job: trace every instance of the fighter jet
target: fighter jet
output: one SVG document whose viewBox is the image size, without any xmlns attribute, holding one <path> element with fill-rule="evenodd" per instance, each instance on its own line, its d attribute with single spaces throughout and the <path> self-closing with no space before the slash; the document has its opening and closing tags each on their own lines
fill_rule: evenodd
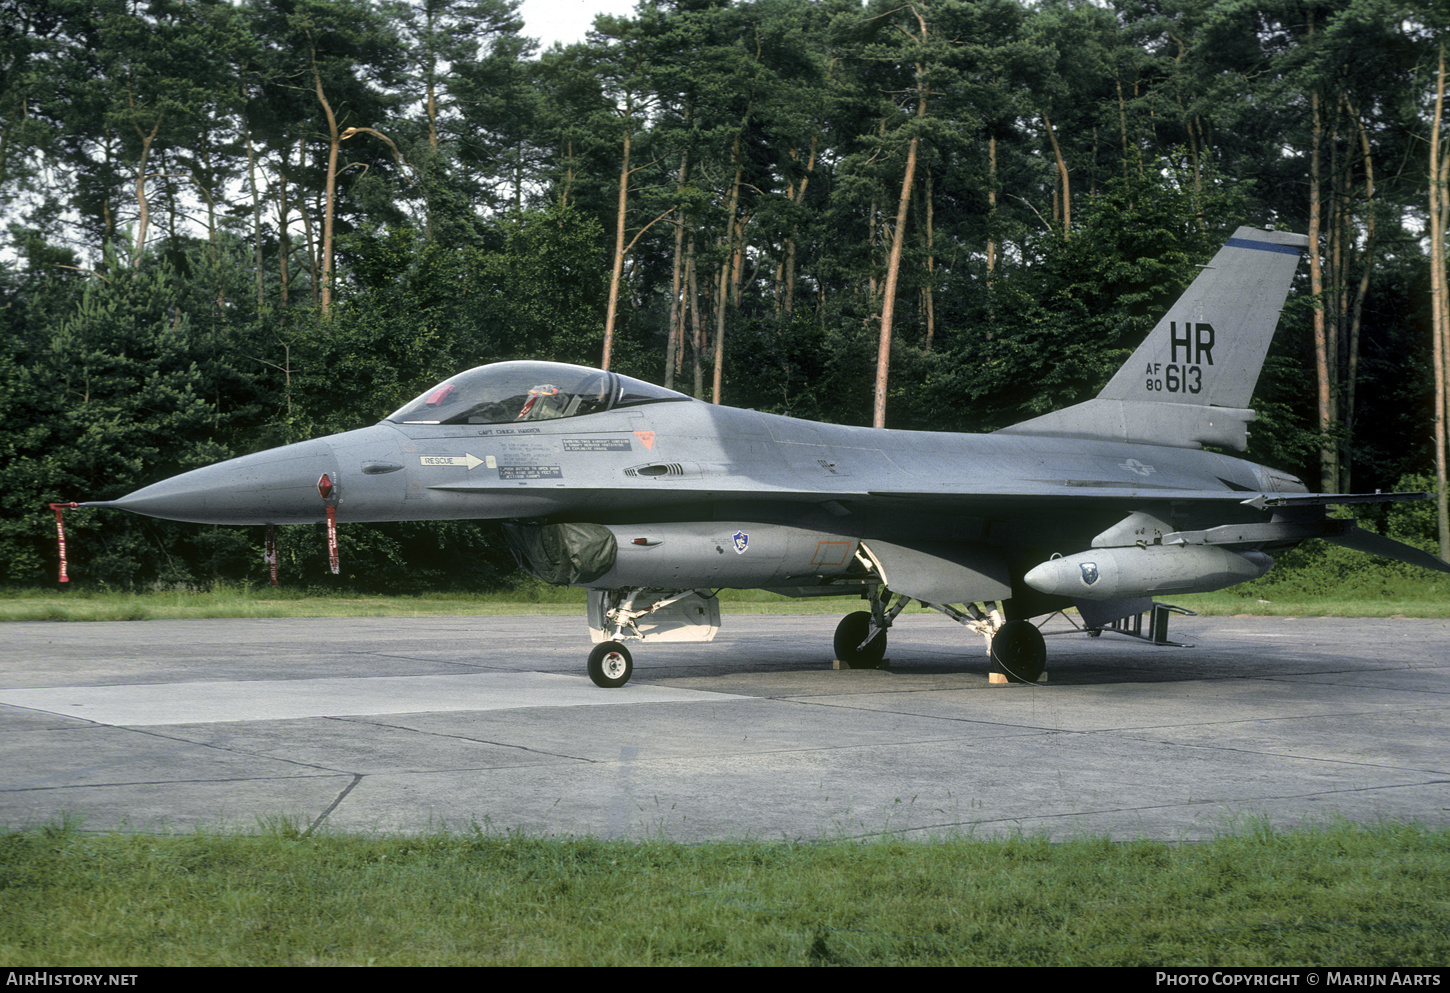
<svg viewBox="0 0 1450 993">
<path fill-rule="evenodd" d="M 239 525 L 470 519 L 499 520 L 521 566 L 544 581 L 588 588 L 589 675 L 601 687 L 622 687 L 634 669 L 627 642 L 711 640 L 719 629 L 718 589 L 760 588 L 794 596 L 851 596 L 866 601 L 835 628 L 836 658 L 855 669 L 880 666 L 893 620 L 914 600 L 983 635 L 995 670 L 1016 681 L 1036 681 L 1046 667 L 1043 635 L 1031 619 L 1075 606 L 1094 633 L 1150 614 L 1152 640 L 1163 643 L 1167 608 L 1153 597 L 1214 590 L 1265 575 L 1278 552 L 1313 537 L 1448 573 L 1450 563 L 1325 514 L 1331 505 L 1424 498 L 1424 494 L 1309 494 L 1299 478 L 1203 447 L 1245 451 L 1253 390 L 1307 237 L 1246 227 L 1237 230 L 1096 398 L 986 435 L 890 430 L 828 424 L 716 405 L 613 372 L 536 360 L 482 365 L 435 385 L 376 425 L 245 456 L 154 483 L 118 500 L 88 503 L 172 520 Z"/>
</svg>

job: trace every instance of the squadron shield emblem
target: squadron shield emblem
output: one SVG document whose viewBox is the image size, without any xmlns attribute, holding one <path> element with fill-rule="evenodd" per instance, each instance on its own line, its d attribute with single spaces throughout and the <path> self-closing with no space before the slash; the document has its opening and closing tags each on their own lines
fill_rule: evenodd
<svg viewBox="0 0 1450 993">
<path fill-rule="evenodd" d="M 1095 584 L 1101 576 L 1096 563 L 1088 562 L 1080 563 L 1081 574 L 1084 585 L 1091 586 Z"/>
<path fill-rule="evenodd" d="M 737 554 L 741 554 L 745 552 L 749 543 L 749 536 L 742 531 L 738 531 L 733 534 L 732 539 L 733 546 Z"/>
</svg>

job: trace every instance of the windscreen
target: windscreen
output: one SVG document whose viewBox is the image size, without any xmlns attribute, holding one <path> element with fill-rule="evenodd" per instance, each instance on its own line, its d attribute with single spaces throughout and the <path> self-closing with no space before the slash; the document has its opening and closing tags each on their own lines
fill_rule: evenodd
<svg viewBox="0 0 1450 993">
<path fill-rule="evenodd" d="M 558 363 L 522 361 L 479 366 L 434 386 L 387 418 L 398 423 L 448 424 L 506 424 L 586 415 L 619 406 L 688 398 L 673 391 L 600 370 Z"/>
</svg>

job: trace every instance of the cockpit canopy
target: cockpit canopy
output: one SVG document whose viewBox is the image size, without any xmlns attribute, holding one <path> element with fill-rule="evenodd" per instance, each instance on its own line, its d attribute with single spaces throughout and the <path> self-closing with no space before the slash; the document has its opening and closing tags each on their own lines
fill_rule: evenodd
<svg viewBox="0 0 1450 993">
<path fill-rule="evenodd" d="M 692 399 L 685 395 L 626 376 L 590 368 L 550 362 L 511 361 L 477 367 L 434 386 L 386 418 L 397 423 L 426 424 L 505 424 L 586 415 L 625 406 Z"/>
</svg>

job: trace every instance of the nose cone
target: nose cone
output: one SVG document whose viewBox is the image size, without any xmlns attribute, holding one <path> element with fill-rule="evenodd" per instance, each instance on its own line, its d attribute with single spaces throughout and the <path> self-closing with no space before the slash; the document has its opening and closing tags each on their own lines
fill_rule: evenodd
<svg viewBox="0 0 1450 993">
<path fill-rule="evenodd" d="M 325 503 L 318 490 L 318 480 L 326 473 L 334 483 L 339 479 L 338 458 L 327 439 L 319 439 L 276 448 L 187 472 L 143 488 L 117 500 L 82 504 L 88 506 L 117 508 L 149 516 L 185 522 L 224 524 L 289 524 L 318 522 L 325 519 Z"/>
</svg>

